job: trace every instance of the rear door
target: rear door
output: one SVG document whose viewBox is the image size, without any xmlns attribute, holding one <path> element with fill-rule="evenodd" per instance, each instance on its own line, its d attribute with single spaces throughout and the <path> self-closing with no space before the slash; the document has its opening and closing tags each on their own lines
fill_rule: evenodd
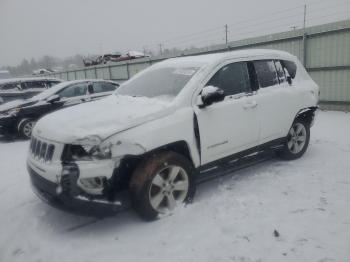
<svg viewBox="0 0 350 262">
<path fill-rule="evenodd" d="M 197 116 L 201 142 L 202 164 L 206 164 L 219 159 L 229 156 L 233 154 L 258 145 L 259 122 L 257 118 L 257 105 L 250 81 L 248 66 L 246 62 L 238 62 L 225 65 L 218 70 L 205 86 L 211 85 L 223 89 L 226 95 L 224 100 L 203 108 L 195 106 L 194 109 Z"/>
<path fill-rule="evenodd" d="M 259 89 L 257 93 L 257 102 L 260 106 L 258 111 L 260 124 L 260 144 L 262 144 L 276 139 L 284 137 L 287 135 L 286 130 L 288 130 L 293 121 L 295 104 L 293 97 L 293 93 L 290 88 L 291 88 L 287 82 L 281 63 L 277 60 L 260 60 L 256 61 L 253 61 L 257 79 L 259 84 Z"/>
</svg>

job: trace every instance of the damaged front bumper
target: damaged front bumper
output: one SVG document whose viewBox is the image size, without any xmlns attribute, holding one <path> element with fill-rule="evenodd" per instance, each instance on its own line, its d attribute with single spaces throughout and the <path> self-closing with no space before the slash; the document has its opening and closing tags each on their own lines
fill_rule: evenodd
<svg viewBox="0 0 350 262">
<path fill-rule="evenodd" d="M 92 197 L 83 193 L 76 184 L 76 179 L 74 182 L 74 177 L 71 173 L 68 180 L 62 178 L 60 183 L 55 183 L 46 179 L 40 175 L 27 164 L 27 168 L 29 173 L 33 190 L 39 198 L 52 206 L 62 210 L 80 215 L 99 217 L 111 216 L 128 208 L 130 205 L 129 197 L 127 191 L 123 191 L 115 195 L 112 202 L 105 199 Z"/>
</svg>

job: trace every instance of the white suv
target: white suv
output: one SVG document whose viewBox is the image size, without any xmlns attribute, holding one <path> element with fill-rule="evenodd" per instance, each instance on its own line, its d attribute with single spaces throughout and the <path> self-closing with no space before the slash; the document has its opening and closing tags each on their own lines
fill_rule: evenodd
<svg viewBox="0 0 350 262">
<path fill-rule="evenodd" d="M 27 164 L 33 186 L 38 195 L 57 207 L 90 214 L 95 211 L 99 215 L 120 210 L 132 204 L 141 216 L 148 220 L 154 219 L 161 213 L 171 210 L 180 203 L 191 201 L 194 195 L 196 184 L 211 177 L 228 172 L 271 151 L 288 160 L 301 157 L 308 147 L 310 131 L 318 101 L 319 89 L 296 57 L 285 52 L 270 50 L 243 50 L 224 53 L 175 58 L 155 64 L 124 83 L 113 95 L 105 99 L 58 111 L 42 118 L 34 127 Z"/>
</svg>

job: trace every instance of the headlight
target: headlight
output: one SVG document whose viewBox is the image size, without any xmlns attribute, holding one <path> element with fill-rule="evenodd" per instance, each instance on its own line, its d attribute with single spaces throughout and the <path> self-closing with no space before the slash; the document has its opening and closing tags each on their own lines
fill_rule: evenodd
<svg viewBox="0 0 350 262">
<path fill-rule="evenodd" d="M 92 147 L 97 146 L 101 144 L 102 140 L 99 136 L 93 135 L 92 136 L 84 137 L 86 138 L 79 139 L 75 142 L 72 144 L 84 145 Z"/>
<path fill-rule="evenodd" d="M 98 159 L 110 159 L 111 157 L 111 151 L 110 147 L 106 147 L 94 146 L 90 151 L 91 156 Z"/>
<path fill-rule="evenodd" d="M 11 109 L 7 111 L 6 112 L 1 114 L 1 115 L 8 116 L 15 116 L 19 113 L 20 109 L 21 108 L 13 108 L 15 109 Z"/>
<path fill-rule="evenodd" d="M 86 161 L 106 159 L 110 159 L 111 157 L 111 151 L 110 147 L 106 146 L 101 146 L 101 144 L 102 140 L 97 136 L 91 136 L 86 138 L 78 140 L 73 144 L 69 146 L 67 151 L 66 158 L 68 160 L 82 161 Z"/>
</svg>

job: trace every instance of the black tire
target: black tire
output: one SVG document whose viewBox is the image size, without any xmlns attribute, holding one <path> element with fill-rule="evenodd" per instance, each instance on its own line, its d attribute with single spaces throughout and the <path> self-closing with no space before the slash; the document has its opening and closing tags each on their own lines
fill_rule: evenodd
<svg viewBox="0 0 350 262">
<path fill-rule="evenodd" d="M 310 138 L 310 124 L 300 119 L 296 119 L 293 123 L 290 129 L 283 147 L 282 149 L 276 152 L 278 156 L 285 160 L 292 160 L 300 158 L 306 151 L 308 147 Z M 294 137 L 291 134 L 292 130 L 292 128 L 296 134 L 296 128 L 300 127 L 304 128 L 305 132 L 305 142 L 302 146 L 300 143 L 298 150 L 292 149 L 294 148 L 289 145 L 294 144 L 294 146 L 296 146 L 295 141 L 299 141 L 300 135 L 299 137 L 297 133 Z"/>
<path fill-rule="evenodd" d="M 184 203 L 189 203 L 193 198 L 196 190 L 195 179 L 195 175 L 196 171 L 191 162 L 186 157 L 174 152 L 162 152 L 164 153 L 155 154 L 147 158 L 140 163 L 133 173 L 132 176 L 129 187 L 129 191 L 133 207 L 142 218 L 147 221 L 155 220 L 161 212 L 153 207 L 151 203 L 151 195 L 155 185 L 155 177 L 165 170 L 169 169 L 171 173 L 171 167 L 180 168 L 182 177 L 186 173 L 188 179 L 186 182 L 187 192 L 184 191 L 182 197 Z M 164 187 L 159 189 L 158 194 L 162 193 L 162 203 L 166 200 L 166 205 L 170 205 L 168 201 L 169 192 L 165 192 Z M 169 183 L 173 182 L 174 186 L 177 181 L 169 181 L 170 173 L 168 179 L 162 180 L 163 181 L 168 181 Z M 175 200 L 175 188 L 171 195 Z"/>
<path fill-rule="evenodd" d="M 36 122 L 34 119 L 24 119 L 20 121 L 18 125 L 18 132 L 21 137 L 28 139 L 30 139 L 32 131 L 32 129 L 34 126 Z"/>
</svg>

